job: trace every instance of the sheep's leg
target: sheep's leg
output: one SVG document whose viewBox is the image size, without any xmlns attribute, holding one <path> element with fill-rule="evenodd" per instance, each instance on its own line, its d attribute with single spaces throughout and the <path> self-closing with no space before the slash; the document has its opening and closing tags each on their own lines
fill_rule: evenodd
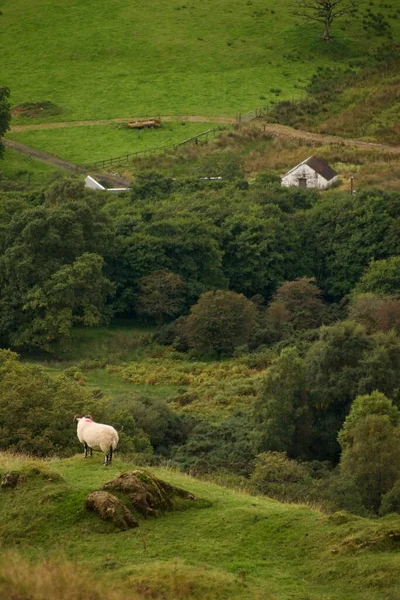
<svg viewBox="0 0 400 600">
<path fill-rule="evenodd" d="M 107 454 L 105 454 L 105 461 L 104 465 L 107 466 L 111 465 L 112 458 L 113 452 L 112 446 Z"/>
<path fill-rule="evenodd" d="M 87 458 L 88 452 L 88 446 L 86 442 L 84 442 L 84 458 Z"/>
<path fill-rule="evenodd" d="M 93 450 L 94 449 L 90 448 L 90 458 L 92 458 L 93 454 Z"/>
</svg>

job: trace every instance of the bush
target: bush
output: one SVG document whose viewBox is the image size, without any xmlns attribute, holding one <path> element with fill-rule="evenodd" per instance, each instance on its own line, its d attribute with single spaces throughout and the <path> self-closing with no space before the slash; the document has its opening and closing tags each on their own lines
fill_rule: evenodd
<svg viewBox="0 0 400 600">
<path fill-rule="evenodd" d="M 163 271 L 156 271 L 142 278 L 139 283 L 139 293 L 135 308 L 137 313 L 141 315 L 147 315 L 154 318 L 159 325 L 162 325 L 165 319 L 174 316 L 180 311 L 183 306 L 184 300 L 184 295 L 183 291 L 184 283 L 181 276 L 165 270 Z"/>
<path fill-rule="evenodd" d="M 133 394 L 120 397 L 109 405 L 107 413 L 113 421 L 124 427 L 123 431 L 128 437 L 128 452 L 134 452 L 151 453 L 151 446 L 158 453 L 168 455 L 172 446 L 184 443 L 187 437 L 187 429 L 185 421 L 170 409 L 166 402 L 158 399 Z M 121 440 L 124 441 L 124 435 Z"/>
<path fill-rule="evenodd" d="M 6 350 L 0 350 L 0 448 L 32 454 L 36 456 L 46 456 L 54 454 L 69 455 L 73 454 L 80 448 L 76 435 L 76 425 L 73 420 L 74 414 L 94 414 L 99 421 L 104 414 L 102 401 L 94 399 L 88 390 L 69 376 L 53 378 L 39 367 L 20 363 L 16 354 Z"/>
<path fill-rule="evenodd" d="M 173 456 L 174 460 L 178 462 L 184 470 L 196 475 L 218 472 L 230 472 L 242 476 L 248 476 L 251 470 L 251 463 L 254 457 L 251 438 L 252 432 L 250 418 L 239 410 L 219 425 L 213 425 L 205 422 L 195 423 L 192 427 L 186 444 L 178 448 Z"/>
<path fill-rule="evenodd" d="M 400 333 L 400 299 L 392 297 L 380 297 L 373 294 L 369 293 L 355 296 L 352 298 L 349 309 L 349 319 L 355 321 L 364 325 L 369 334 L 379 331 L 383 331 L 387 332 L 393 329 Z"/>
<path fill-rule="evenodd" d="M 364 505 L 367 509 L 378 513 L 382 496 L 390 491 L 400 476 L 400 425 L 399 427 L 400 412 L 384 394 L 375 391 L 371 395 L 357 397 L 339 435 L 339 441 L 342 447 L 342 453 L 340 463 L 340 470 L 343 475 L 351 477 L 356 483 Z"/>
<path fill-rule="evenodd" d="M 289 324 L 295 329 L 302 330 L 319 327 L 322 324 L 325 312 L 325 306 L 322 300 L 322 292 L 316 285 L 315 278 L 302 277 L 293 281 L 286 281 L 278 288 L 273 297 L 273 301 L 268 308 L 266 317 L 267 323 L 279 331 Z"/>
<path fill-rule="evenodd" d="M 400 478 L 387 493 L 382 496 L 381 505 L 379 511 L 380 516 L 396 512 L 400 514 Z"/>
<path fill-rule="evenodd" d="M 282 501 L 305 501 L 311 498 L 315 493 L 315 488 L 318 487 L 318 483 L 314 482 L 306 465 L 300 463 L 287 457 L 286 453 L 282 452 L 268 452 L 257 455 L 254 464 L 254 469 L 250 477 L 250 483 L 255 492 L 274 497 Z"/>
<path fill-rule="evenodd" d="M 370 293 L 378 295 L 394 295 L 400 293 L 400 256 L 395 256 L 385 259 L 372 261 L 355 287 L 355 293 Z"/>
<path fill-rule="evenodd" d="M 256 309 L 253 303 L 247 299 L 245 295 L 219 290 L 204 293 L 193 307 L 185 325 L 185 332 L 189 345 L 194 348 L 202 354 L 231 355 L 236 347 L 246 344 L 249 340 L 256 320 Z"/>
<path fill-rule="evenodd" d="M 335 511 L 339 509 L 347 511 L 353 514 L 365 517 L 371 516 L 371 514 L 365 506 L 361 495 L 359 487 L 354 477 L 336 472 L 327 483 L 323 492 L 324 499 L 325 499 L 329 502 L 331 510 Z"/>
</svg>

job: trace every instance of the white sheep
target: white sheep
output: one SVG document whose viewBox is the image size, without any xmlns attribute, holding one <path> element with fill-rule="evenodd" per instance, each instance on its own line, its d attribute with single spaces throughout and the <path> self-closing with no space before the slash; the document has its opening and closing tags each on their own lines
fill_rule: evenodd
<svg viewBox="0 0 400 600">
<path fill-rule="evenodd" d="M 84 457 L 86 458 L 90 449 L 90 456 L 92 456 L 92 450 L 101 450 L 105 455 L 105 466 L 111 465 L 113 452 L 116 448 L 119 441 L 119 437 L 117 432 L 113 426 L 94 422 L 90 415 L 82 417 L 76 415 L 73 419 L 77 421 L 77 434 L 79 441 L 84 445 Z"/>
</svg>

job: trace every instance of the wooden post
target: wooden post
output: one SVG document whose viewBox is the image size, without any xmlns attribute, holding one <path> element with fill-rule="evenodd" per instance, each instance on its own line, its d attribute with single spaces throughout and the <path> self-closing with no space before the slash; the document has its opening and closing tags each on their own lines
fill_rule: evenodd
<svg viewBox="0 0 400 600">
<path fill-rule="evenodd" d="M 354 195 L 354 178 L 355 177 L 351 176 L 350 183 L 350 191 L 351 195 Z"/>
</svg>

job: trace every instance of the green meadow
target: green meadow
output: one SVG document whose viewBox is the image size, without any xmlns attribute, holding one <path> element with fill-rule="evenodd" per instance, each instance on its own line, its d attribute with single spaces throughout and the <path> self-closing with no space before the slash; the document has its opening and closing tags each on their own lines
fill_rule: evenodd
<svg viewBox="0 0 400 600">
<path fill-rule="evenodd" d="M 4 157 L 0 164 L 0 182 L 4 183 L 5 181 L 12 182 L 12 185 L 18 187 L 19 185 L 23 186 L 28 185 L 43 186 L 47 184 L 60 174 L 65 172 L 47 164 L 6 148 L 4 153 Z"/>
<path fill-rule="evenodd" d="M 16 132 L 11 133 L 6 136 L 27 145 L 63 158 L 78 164 L 86 164 L 101 160 L 156 148 L 170 147 L 207 130 L 217 127 L 217 125 L 201 122 L 192 123 L 184 122 L 164 122 L 160 128 L 141 130 L 122 128 L 117 124 L 73 127 Z"/>
<path fill-rule="evenodd" d="M 392 515 L 378 522 L 341 513 L 328 516 L 307 506 L 286 504 L 226 488 L 166 469 L 150 469 L 156 476 L 192 492 L 196 500 L 181 506 L 180 510 L 141 521 L 137 529 L 121 532 L 85 509 L 86 496 L 123 471 L 135 469 L 135 465 L 117 458 L 112 467 L 105 469 L 99 454 L 86 461 L 80 456 L 62 460 L 39 461 L 3 453 L 0 457 L 0 472 L 17 471 L 25 477 L 14 489 L 2 489 L 0 493 L 0 539 L 3 549 L 16 550 L 26 558 L 42 561 L 50 557 L 59 564 L 66 560 L 77 562 L 101 581 L 107 578 L 104 588 L 123 589 L 127 599 L 136 591 L 140 598 L 185 599 L 336 600 L 379 600 L 399 598 L 398 577 L 399 559 L 395 551 L 400 523 L 398 515 Z"/>
<path fill-rule="evenodd" d="M 11 88 L 13 107 L 25 102 L 51 101 L 61 109 L 62 113 L 48 118 L 56 121 L 164 114 L 234 115 L 238 112 L 269 104 L 272 99 L 299 97 L 306 82 L 319 66 L 346 65 L 350 61 L 364 58 L 370 49 L 385 41 L 363 30 L 360 17 L 338 21 L 333 28 L 334 41 L 329 44 L 321 42 L 321 26 L 301 22 L 291 14 L 292 0 L 271 1 L 261 0 L 156 0 L 88 0 L 84 2 L 37 0 L 1 0 L 0 7 L 3 13 L 1 21 L 1 84 Z M 359 2 L 360 11 L 371 7 L 389 16 L 394 33 L 398 30 L 394 4 Z"/>
</svg>

